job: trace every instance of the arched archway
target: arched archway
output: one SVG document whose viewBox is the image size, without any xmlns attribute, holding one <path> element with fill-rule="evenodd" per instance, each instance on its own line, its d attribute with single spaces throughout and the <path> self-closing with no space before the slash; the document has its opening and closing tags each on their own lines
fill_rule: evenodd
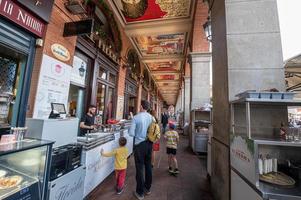
<svg viewBox="0 0 301 200">
<path fill-rule="evenodd" d="M 141 72 L 141 68 L 139 59 L 138 55 L 134 49 L 130 49 L 129 51 L 128 49 L 127 57 L 128 67 L 127 74 L 131 77 L 138 81 L 138 77 L 140 76 Z"/>
</svg>

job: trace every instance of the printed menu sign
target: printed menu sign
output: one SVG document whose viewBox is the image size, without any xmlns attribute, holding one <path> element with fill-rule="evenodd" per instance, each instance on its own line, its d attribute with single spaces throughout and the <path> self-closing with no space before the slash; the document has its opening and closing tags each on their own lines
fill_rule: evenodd
<svg viewBox="0 0 301 200">
<path fill-rule="evenodd" d="M 45 55 L 43 57 L 40 75 L 38 84 L 38 88 L 35 102 L 33 118 L 42 118 L 47 119 L 51 111 L 51 103 L 60 103 L 65 104 L 66 109 L 67 107 L 68 98 L 70 83 L 70 76 L 72 67 L 49 56 Z"/>
<path fill-rule="evenodd" d="M 232 134 L 231 136 L 230 151 L 230 155 L 231 167 L 232 167 L 238 171 L 246 178 L 252 183 L 255 185 L 257 180 L 258 180 L 256 177 L 255 164 L 254 149 L 254 145 L 253 141 L 248 139 L 249 138 L 244 138 L 240 136 L 236 136 Z"/>
</svg>

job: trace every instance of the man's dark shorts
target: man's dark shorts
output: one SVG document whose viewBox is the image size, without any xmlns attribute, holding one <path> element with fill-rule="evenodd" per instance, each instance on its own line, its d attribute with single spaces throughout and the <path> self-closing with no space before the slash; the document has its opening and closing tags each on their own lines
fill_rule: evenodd
<svg viewBox="0 0 301 200">
<path fill-rule="evenodd" d="M 168 154 L 176 155 L 177 151 L 177 149 L 169 148 L 167 148 L 166 151 L 167 154 L 170 155 Z"/>
</svg>

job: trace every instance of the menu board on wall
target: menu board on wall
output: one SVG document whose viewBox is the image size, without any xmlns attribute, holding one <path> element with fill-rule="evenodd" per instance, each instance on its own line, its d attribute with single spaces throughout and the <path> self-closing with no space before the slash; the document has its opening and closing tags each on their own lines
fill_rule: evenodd
<svg viewBox="0 0 301 200">
<path fill-rule="evenodd" d="M 83 60 L 80 58 L 76 56 L 74 56 L 73 61 L 73 66 L 71 74 L 71 82 L 81 86 L 85 87 L 86 74 L 87 70 L 87 63 Z"/>
<path fill-rule="evenodd" d="M 66 109 L 67 107 L 68 98 L 70 83 L 70 76 L 72 67 L 49 56 L 43 55 L 42 63 L 41 68 L 36 97 L 35 103 L 34 110 L 33 118 L 48 118 L 51 111 L 51 103 L 60 103 L 65 104 Z"/>
</svg>

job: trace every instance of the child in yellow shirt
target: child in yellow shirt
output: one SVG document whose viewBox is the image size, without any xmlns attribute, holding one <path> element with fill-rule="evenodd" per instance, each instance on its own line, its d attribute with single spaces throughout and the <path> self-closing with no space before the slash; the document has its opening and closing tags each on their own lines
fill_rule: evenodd
<svg viewBox="0 0 301 200">
<path fill-rule="evenodd" d="M 179 172 L 178 167 L 178 163 L 176 157 L 177 152 L 177 148 L 179 141 L 179 136 L 176 130 L 174 129 L 176 128 L 175 124 L 170 123 L 169 126 L 169 131 L 165 132 L 164 137 L 166 140 L 166 149 L 167 147 L 166 153 L 168 154 L 168 158 L 169 172 L 173 174 L 178 174 Z M 174 171 L 172 168 L 172 164 L 174 164 Z"/>
<path fill-rule="evenodd" d="M 114 163 L 115 170 L 116 184 L 116 188 L 117 194 L 121 194 L 123 192 L 126 174 L 127 164 L 128 150 L 126 147 L 126 145 L 127 141 L 125 137 L 120 137 L 119 142 L 119 148 L 114 149 L 112 152 L 109 152 L 105 153 L 102 148 L 101 153 L 101 155 L 105 157 L 115 157 L 115 165 Z"/>
</svg>

